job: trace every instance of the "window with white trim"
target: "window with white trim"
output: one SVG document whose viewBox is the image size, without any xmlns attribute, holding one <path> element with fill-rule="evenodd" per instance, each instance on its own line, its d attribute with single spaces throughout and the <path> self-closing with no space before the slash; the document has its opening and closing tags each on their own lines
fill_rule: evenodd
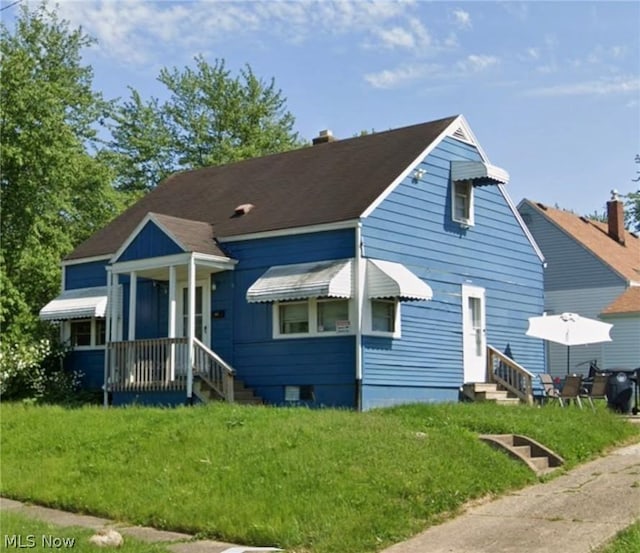
<svg viewBox="0 0 640 553">
<path fill-rule="evenodd" d="M 398 298 L 373 298 L 364 303 L 363 322 L 363 332 L 368 335 L 396 338 L 401 338 L 401 304 Z"/>
<path fill-rule="evenodd" d="M 473 185 L 471 180 L 460 180 L 456 181 L 452 181 L 452 217 L 454 221 L 459 223 L 464 226 L 468 226 L 473 225 L 474 220 L 473 199 Z"/>
<path fill-rule="evenodd" d="M 371 327 L 373 332 L 394 332 L 395 328 L 395 316 L 396 306 L 394 300 L 371 300 Z"/>
<path fill-rule="evenodd" d="M 280 334 L 300 334 L 309 332 L 309 313 L 308 302 L 289 303 L 282 303 L 278 305 L 279 321 L 279 330 Z"/>
<path fill-rule="evenodd" d="M 275 302 L 273 306 L 273 338 L 323 336 L 341 334 L 353 334 L 353 326 L 351 322 L 356 316 L 352 313 L 354 305 L 349 299 L 311 298 L 304 301 L 297 301 Z"/>
<path fill-rule="evenodd" d="M 317 332 L 337 332 L 349 327 L 349 300 L 318 300 L 317 305 Z"/>
<path fill-rule="evenodd" d="M 90 319 L 69 320 L 66 324 L 66 335 L 70 344 L 73 349 L 84 349 L 101 348 L 105 346 L 106 340 L 106 323 L 104 318 L 94 318 Z"/>
</svg>

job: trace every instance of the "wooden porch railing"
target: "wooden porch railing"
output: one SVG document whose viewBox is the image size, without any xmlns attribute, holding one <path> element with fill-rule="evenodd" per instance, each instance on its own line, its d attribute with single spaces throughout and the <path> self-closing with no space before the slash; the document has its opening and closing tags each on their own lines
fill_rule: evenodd
<svg viewBox="0 0 640 553">
<path fill-rule="evenodd" d="M 186 338 L 160 338 L 154 339 L 114 342 L 108 343 L 109 365 L 109 389 L 115 391 L 140 390 L 175 390 L 186 389 L 188 358 L 188 344 Z"/>
<path fill-rule="evenodd" d="M 510 358 L 491 346 L 487 346 L 487 381 L 496 383 L 515 395 L 528 405 L 533 405 L 533 398 L 532 383 L 534 375 Z"/>
<path fill-rule="evenodd" d="M 219 356 L 200 341 L 194 337 L 194 375 L 201 378 L 224 400 L 230 402 L 234 402 L 234 380 L 235 370 L 229 365 Z"/>
</svg>

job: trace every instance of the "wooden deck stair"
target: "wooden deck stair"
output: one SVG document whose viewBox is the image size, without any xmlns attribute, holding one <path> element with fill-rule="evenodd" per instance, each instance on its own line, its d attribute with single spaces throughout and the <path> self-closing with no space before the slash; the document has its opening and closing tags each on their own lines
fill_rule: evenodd
<svg viewBox="0 0 640 553">
<path fill-rule="evenodd" d="M 492 446 L 505 452 L 512 457 L 524 463 L 539 476 L 549 473 L 564 464 L 564 459 L 545 446 L 527 436 L 510 434 L 502 434 L 498 435 L 480 435 L 479 439 Z"/>
<path fill-rule="evenodd" d="M 465 383 L 462 390 L 465 397 L 473 401 L 487 401 L 502 405 L 516 405 L 520 403 L 520 399 L 495 383 Z"/>
</svg>

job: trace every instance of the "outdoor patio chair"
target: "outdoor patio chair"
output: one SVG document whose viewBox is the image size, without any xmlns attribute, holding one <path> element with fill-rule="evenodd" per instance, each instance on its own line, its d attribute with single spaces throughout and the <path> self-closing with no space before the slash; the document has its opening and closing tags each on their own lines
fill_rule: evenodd
<svg viewBox="0 0 640 553">
<path fill-rule="evenodd" d="M 547 400 L 559 400 L 559 396 L 560 392 L 555 386 L 551 375 L 547 373 L 539 374 L 539 379 L 543 387 L 544 394 L 543 398 L 543 402 Z"/>
<path fill-rule="evenodd" d="M 569 404 L 573 399 L 579 407 L 582 408 L 582 404 L 580 396 L 582 389 L 582 376 L 577 375 L 567 376 L 559 394 L 558 401 L 563 408 L 565 400 Z"/>
<path fill-rule="evenodd" d="M 609 377 L 605 374 L 595 374 L 591 385 L 590 389 L 584 390 L 580 395 L 580 397 L 585 398 L 590 404 L 592 409 L 595 410 L 594 399 L 606 399 L 606 394 L 607 382 Z"/>
</svg>

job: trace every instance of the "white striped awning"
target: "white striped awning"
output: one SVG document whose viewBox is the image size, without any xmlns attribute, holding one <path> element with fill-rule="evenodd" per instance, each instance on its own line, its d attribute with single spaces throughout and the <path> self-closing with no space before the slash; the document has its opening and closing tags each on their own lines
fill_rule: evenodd
<svg viewBox="0 0 640 553">
<path fill-rule="evenodd" d="M 348 298 L 352 297 L 352 259 L 344 259 L 278 266 L 270 267 L 259 279 L 255 281 L 247 291 L 246 298 L 249 303 L 282 301 L 286 300 L 305 299 L 312 297 L 325 297 Z"/>
<path fill-rule="evenodd" d="M 102 287 L 84 288 L 64 291 L 57 297 L 40 310 L 40 320 L 56 321 L 81 318 L 104 317 L 106 312 L 107 304 L 107 286 Z"/>
<path fill-rule="evenodd" d="M 483 180 L 488 184 L 507 184 L 509 181 L 509 175 L 507 171 L 499 167 L 486 163 L 478 161 L 451 161 L 451 177 L 452 181 L 468 180 L 479 181 L 477 184 L 483 184 Z"/>
<path fill-rule="evenodd" d="M 406 267 L 401 264 L 387 261 L 368 259 L 366 272 L 368 297 L 372 299 L 381 298 L 397 298 L 401 300 L 430 300 L 433 296 L 433 292 L 430 286 L 423 281 Z"/>
</svg>

